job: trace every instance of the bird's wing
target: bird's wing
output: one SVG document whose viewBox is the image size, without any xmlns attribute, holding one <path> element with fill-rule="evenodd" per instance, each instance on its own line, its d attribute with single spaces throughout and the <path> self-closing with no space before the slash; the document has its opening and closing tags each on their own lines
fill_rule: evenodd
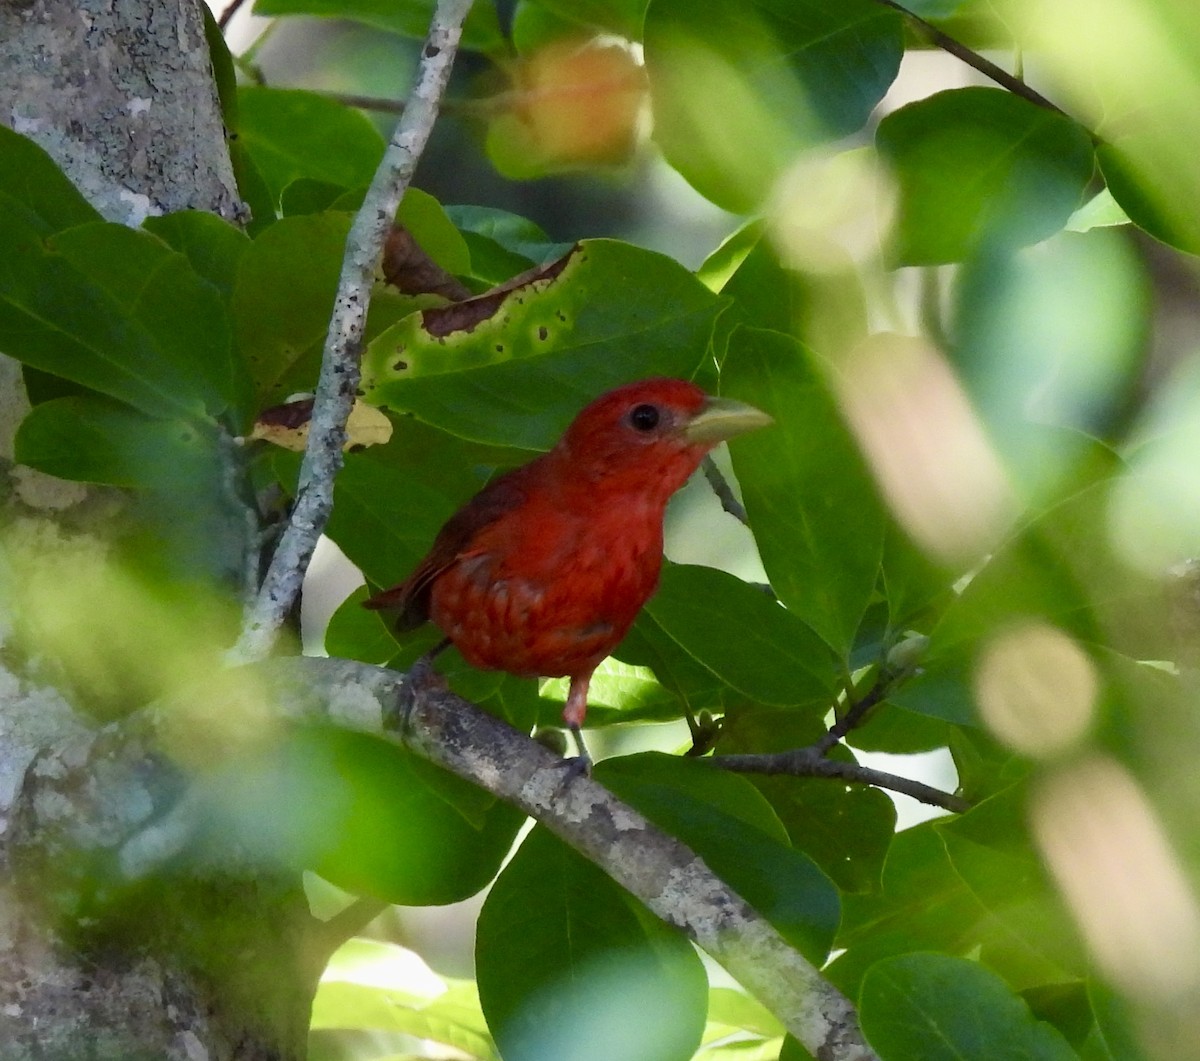
<svg viewBox="0 0 1200 1061">
<path fill-rule="evenodd" d="M 449 519 L 439 532 L 429 552 L 404 581 L 369 598 L 363 606 L 370 609 L 395 611 L 397 615 L 396 628 L 399 632 L 415 629 L 429 618 L 430 587 L 438 576 L 457 561 L 471 554 L 472 543 L 482 530 L 517 508 L 526 500 L 526 493 L 522 486 L 524 468 L 519 468 L 494 480 Z"/>
</svg>

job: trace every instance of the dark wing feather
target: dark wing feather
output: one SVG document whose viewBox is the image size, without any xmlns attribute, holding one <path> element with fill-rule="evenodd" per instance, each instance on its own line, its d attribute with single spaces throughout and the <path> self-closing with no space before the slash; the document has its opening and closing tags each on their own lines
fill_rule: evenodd
<svg viewBox="0 0 1200 1061">
<path fill-rule="evenodd" d="M 369 609 L 394 611 L 398 614 L 395 627 L 398 632 L 410 631 L 428 620 L 431 587 L 437 577 L 456 562 L 469 548 L 473 540 L 481 530 L 519 507 L 527 497 L 522 485 L 528 465 L 505 474 L 488 485 L 447 521 L 438 534 L 430 550 L 406 580 L 369 598 L 363 606 Z"/>
</svg>

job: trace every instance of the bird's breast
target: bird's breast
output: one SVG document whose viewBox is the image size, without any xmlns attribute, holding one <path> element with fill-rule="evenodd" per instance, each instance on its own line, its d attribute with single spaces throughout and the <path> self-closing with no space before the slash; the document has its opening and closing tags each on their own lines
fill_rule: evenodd
<svg viewBox="0 0 1200 1061">
<path fill-rule="evenodd" d="M 567 521 L 550 515 L 524 527 L 506 528 L 477 545 L 437 579 L 431 591 L 431 617 L 472 665 L 527 676 L 564 676 L 588 671 L 615 648 L 658 583 L 662 555 L 661 520 L 639 528 L 601 517 L 591 521 Z"/>
</svg>

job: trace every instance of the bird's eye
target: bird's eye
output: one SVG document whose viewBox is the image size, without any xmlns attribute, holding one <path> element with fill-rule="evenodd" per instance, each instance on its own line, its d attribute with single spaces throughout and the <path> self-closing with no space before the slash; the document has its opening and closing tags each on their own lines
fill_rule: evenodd
<svg viewBox="0 0 1200 1061">
<path fill-rule="evenodd" d="M 639 404 L 630 411 L 630 421 L 633 427 L 639 431 L 646 432 L 653 430 L 660 423 L 660 410 L 652 404 Z"/>
</svg>

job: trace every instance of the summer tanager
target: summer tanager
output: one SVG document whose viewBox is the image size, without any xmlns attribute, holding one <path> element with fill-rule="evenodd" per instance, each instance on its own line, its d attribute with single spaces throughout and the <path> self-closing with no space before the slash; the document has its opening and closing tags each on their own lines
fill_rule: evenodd
<svg viewBox="0 0 1200 1061">
<path fill-rule="evenodd" d="M 605 394 L 583 409 L 551 451 L 489 483 L 444 525 L 427 554 L 405 581 L 367 600 L 365 607 L 398 612 L 397 629 L 405 631 L 431 619 L 471 665 L 521 676 L 568 677 L 571 685 L 562 715 L 587 760 L 580 735 L 592 673 L 622 638 L 657 585 L 661 568 L 663 519 L 667 503 L 718 442 L 771 422 L 770 417 L 745 403 L 709 396 L 691 382 L 662 378 L 632 383 Z"/>
</svg>

